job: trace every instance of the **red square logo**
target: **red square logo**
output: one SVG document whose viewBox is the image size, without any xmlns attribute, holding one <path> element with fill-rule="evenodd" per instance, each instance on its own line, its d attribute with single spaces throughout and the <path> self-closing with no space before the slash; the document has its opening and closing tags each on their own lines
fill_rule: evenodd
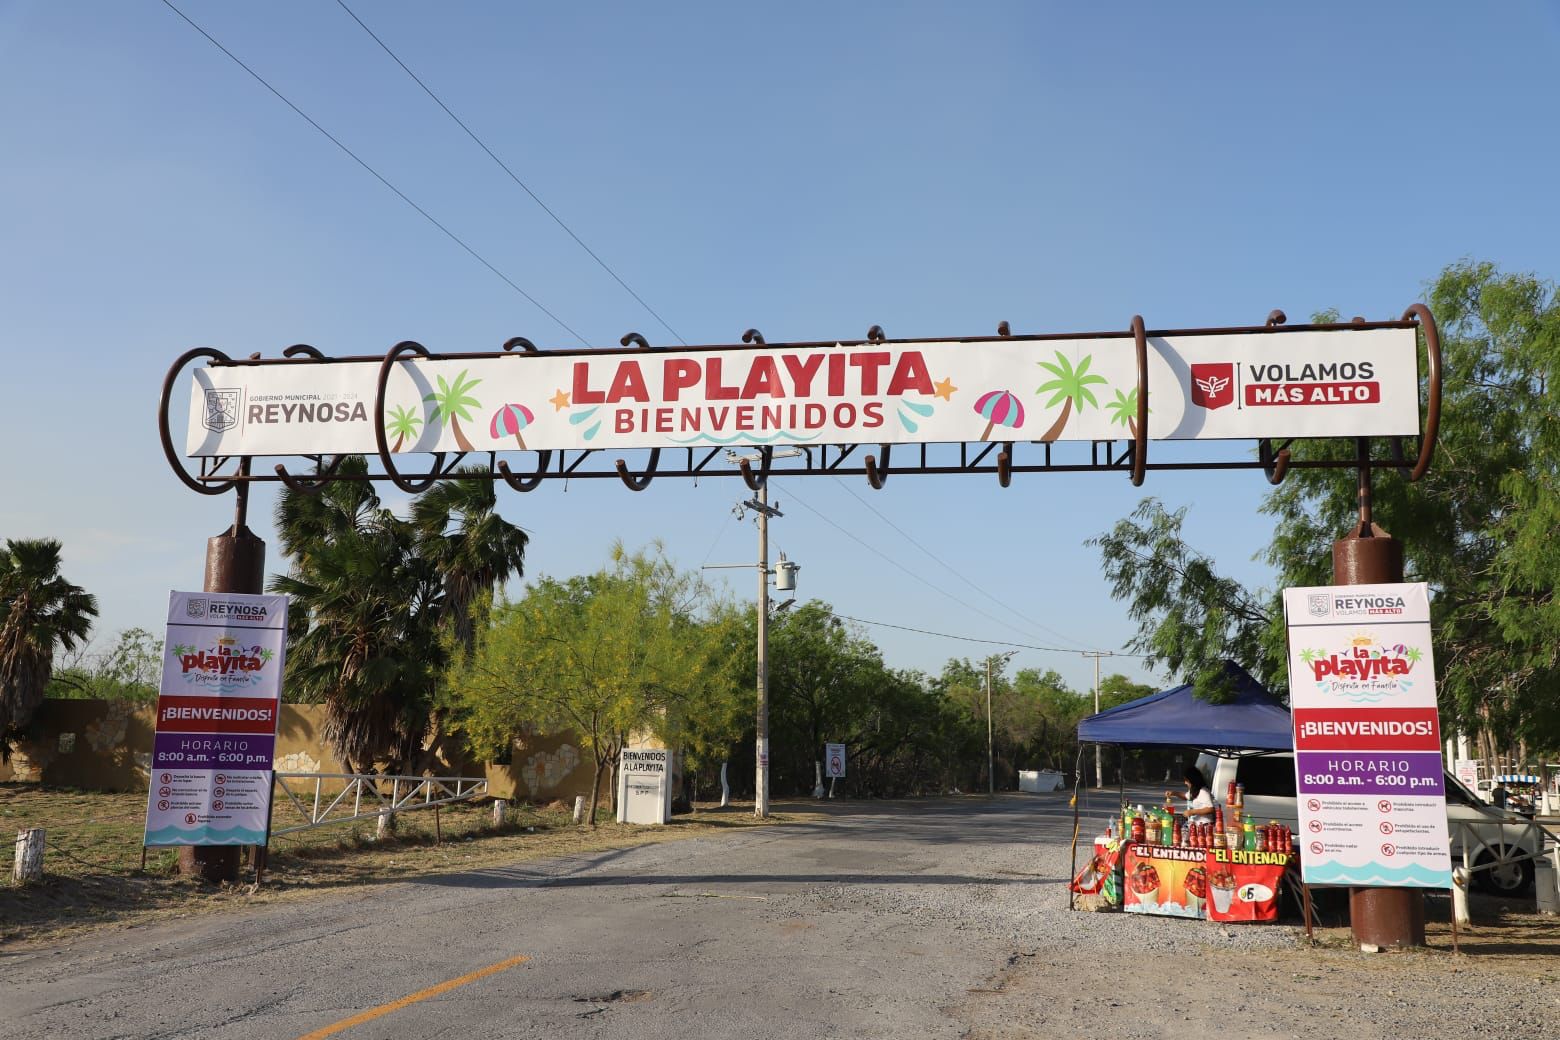
<svg viewBox="0 0 1560 1040">
<path fill-rule="evenodd" d="M 1234 399 L 1234 363 L 1209 363 L 1191 365 L 1191 403 L 1210 409 L 1216 409 L 1232 403 Z"/>
</svg>

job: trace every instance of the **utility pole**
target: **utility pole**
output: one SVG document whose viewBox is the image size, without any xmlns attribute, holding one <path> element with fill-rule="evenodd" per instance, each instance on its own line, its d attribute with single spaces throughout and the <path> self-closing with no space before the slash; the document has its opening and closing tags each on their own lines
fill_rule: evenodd
<svg viewBox="0 0 1560 1040">
<path fill-rule="evenodd" d="M 769 815 L 770 800 L 768 680 L 768 660 L 769 584 L 771 573 L 768 549 L 768 523 L 771 517 L 783 516 L 779 509 L 769 505 L 765 454 L 743 456 L 728 450 L 727 457 L 733 462 L 765 462 L 765 475 L 759 479 L 755 497 L 737 505 L 733 511 L 740 519 L 746 509 L 757 513 L 758 545 L 758 584 L 756 628 L 757 632 L 755 774 L 755 818 L 764 819 Z M 800 565 L 788 562 L 783 551 L 774 572 L 778 589 L 789 592 L 795 590 L 795 574 Z M 800 456 L 803 451 L 793 448 L 765 449 L 770 459 Z M 703 569 L 748 568 L 754 564 L 706 564 Z M 780 604 L 782 610 L 794 601 Z"/>
<path fill-rule="evenodd" d="M 758 510 L 757 525 L 759 541 L 758 572 L 756 742 L 755 818 L 768 819 L 770 802 L 769 783 L 769 729 L 767 652 L 769 599 L 768 524 L 770 511 L 766 480 L 762 481 L 757 492 Z"/>
<path fill-rule="evenodd" d="M 995 791 L 994 780 L 994 753 L 992 699 L 993 671 L 993 656 L 988 656 L 986 663 L 986 701 L 988 729 L 988 794 L 994 795 Z"/>
<path fill-rule="evenodd" d="M 1114 652 L 1102 651 L 1084 651 L 1081 656 L 1093 658 L 1095 669 L 1094 694 L 1094 714 L 1100 714 L 1100 658 L 1108 656 L 1114 656 Z M 1096 787 L 1104 788 L 1101 745 L 1095 743 L 1095 759 Z"/>
<path fill-rule="evenodd" d="M 1018 652 L 1008 651 L 1001 654 L 988 656 L 986 660 L 986 709 L 988 728 L 988 793 L 994 796 L 995 791 L 994 770 L 993 711 L 992 704 L 993 676 L 993 662 L 1000 660 L 1003 664 Z"/>
</svg>

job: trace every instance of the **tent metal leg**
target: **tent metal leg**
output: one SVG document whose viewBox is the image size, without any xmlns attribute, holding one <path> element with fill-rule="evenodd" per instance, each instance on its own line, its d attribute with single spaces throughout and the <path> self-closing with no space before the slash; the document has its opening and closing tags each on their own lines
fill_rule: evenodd
<svg viewBox="0 0 1560 1040">
<path fill-rule="evenodd" d="M 1075 766 L 1075 781 L 1072 799 L 1073 815 L 1073 825 L 1071 845 L 1068 893 L 1069 910 L 1075 909 L 1075 898 L 1072 890 L 1071 879 L 1077 876 L 1076 856 L 1080 823 L 1080 811 L 1079 798 L 1081 791 L 1082 775 L 1083 745 L 1080 743 Z"/>
</svg>

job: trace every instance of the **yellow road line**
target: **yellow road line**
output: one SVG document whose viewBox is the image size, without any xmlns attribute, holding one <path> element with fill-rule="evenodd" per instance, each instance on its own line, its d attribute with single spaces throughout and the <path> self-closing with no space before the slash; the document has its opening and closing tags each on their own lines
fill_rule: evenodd
<svg viewBox="0 0 1560 1040">
<path fill-rule="evenodd" d="M 527 962 L 531 958 L 523 955 L 518 955 L 462 976 L 442 982 L 391 1002 L 381 1005 L 302 1036 L 298 1040 L 322 1040 L 356 1026 L 392 1013 L 413 1004 L 442 994 L 462 986 Z"/>
</svg>

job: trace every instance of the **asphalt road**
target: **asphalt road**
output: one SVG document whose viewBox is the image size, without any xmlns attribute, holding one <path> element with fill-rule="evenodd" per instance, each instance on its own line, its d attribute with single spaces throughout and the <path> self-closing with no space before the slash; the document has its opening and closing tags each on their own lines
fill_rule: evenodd
<svg viewBox="0 0 1560 1040">
<path fill-rule="evenodd" d="M 620 1037 L 958 1037 L 966 1031 L 959 1009 L 1018 955 L 1023 930 L 1002 927 L 1042 903 L 1065 905 L 1065 847 L 1072 826 L 1064 795 L 1006 796 L 913 803 L 826 804 L 830 819 L 506 869 L 489 869 L 99 935 L 53 950 L 24 950 L 0 958 L 0 1037 L 417 1038 Z"/>
</svg>

